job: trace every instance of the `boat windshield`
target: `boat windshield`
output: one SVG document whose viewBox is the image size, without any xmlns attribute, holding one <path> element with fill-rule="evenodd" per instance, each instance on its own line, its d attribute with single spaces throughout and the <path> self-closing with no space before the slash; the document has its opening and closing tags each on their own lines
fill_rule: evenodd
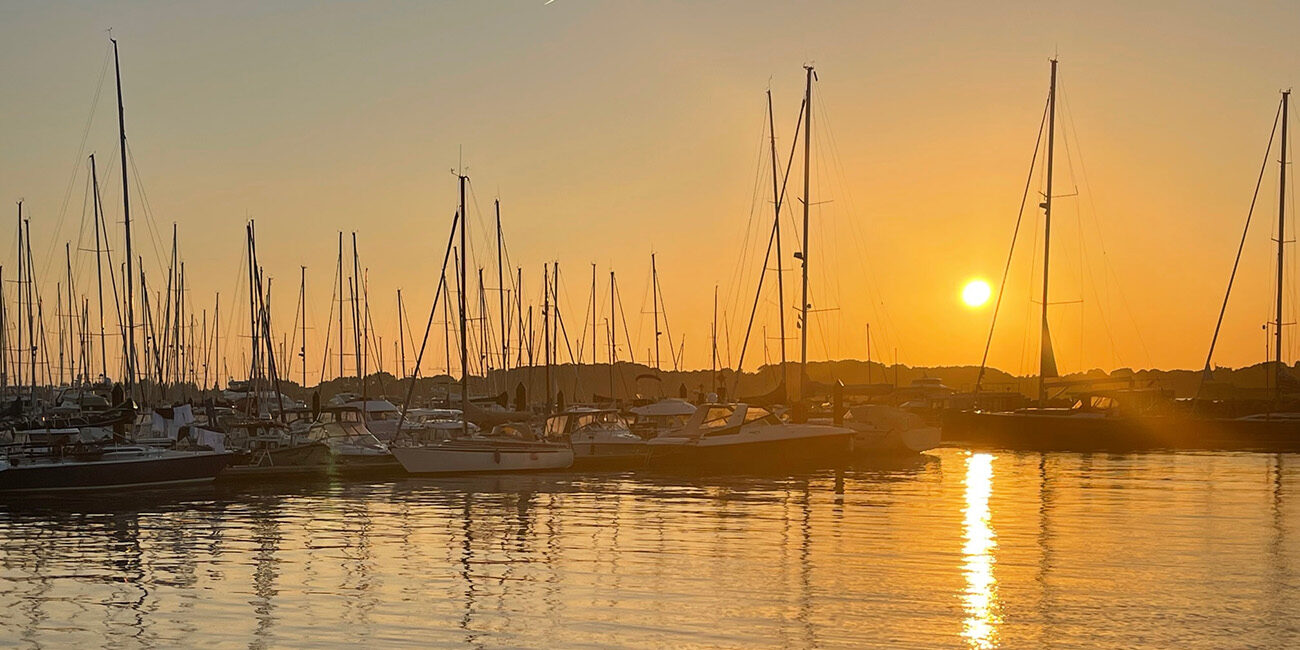
<svg viewBox="0 0 1300 650">
<path fill-rule="evenodd" d="M 709 406 L 704 416 L 699 427 L 701 431 L 714 431 L 725 428 L 734 412 L 734 408 L 727 406 Z"/>
<path fill-rule="evenodd" d="M 583 413 L 571 415 L 572 424 L 571 431 L 625 429 L 626 425 L 622 419 L 616 412 L 610 411 Z"/>
<path fill-rule="evenodd" d="M 772 425 L 781 423 L 778 417 L 774 414 L 766 409 L 758 407 L 749 407 L 746 412 L 743 424 L 759 423 L 763 424 Z"/>
</svg>

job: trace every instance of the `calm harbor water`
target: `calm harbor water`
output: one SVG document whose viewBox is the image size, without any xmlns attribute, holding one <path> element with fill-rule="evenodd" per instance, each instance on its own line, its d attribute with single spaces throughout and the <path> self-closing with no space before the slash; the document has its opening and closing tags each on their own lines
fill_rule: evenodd
<svg viewBox="0 0 1300 650">
<path fill-rule="evenodd" d="M 24 647 L 622 647 L 1184 647 L 1297 647 L 1300 638 L 1300 456 L 1241 454 L 1046 455 L 939 450 L 911 464 L 791 477 L 715 478 L 597 474 L 337 482 L 255 489 L 217 487 L 113 497 L 10 498 L 0 503 L 0 645 Z"/>
</svg>

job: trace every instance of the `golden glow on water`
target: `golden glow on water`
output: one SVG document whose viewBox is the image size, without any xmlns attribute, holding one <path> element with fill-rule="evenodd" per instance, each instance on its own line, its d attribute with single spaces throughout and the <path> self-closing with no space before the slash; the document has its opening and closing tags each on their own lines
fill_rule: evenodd
<svg viewBox="0 0 1300 650">
<path fill-rule="evenodd" d="M 984 453 L 968 454 L 965 478 L 965 501 L 963 531 L 963 570 L 965 581 L 963 604 L 967 616 L 963 622 L 963 635 L 971 648 L 992 648 L 999 646 L 998 627 L 1001 622 L 997 597 L 997 582 L 993 571 L 996 536 L 991 524 L 989 501 L 992 491 L 993 478 L 992 455 Z"/>
<path fill-rule="evenodd" d="M 993 456 L 943 448 L 899 464 L 801 476 L 733 477 L 558 473 L 539 475 L 325 482 L 115 494 L 0 497 L 0 646 L 55 648 L 312 648 L 347 650 L 360 647 L 683 648 L 1131 648 L 1137 638 L 1149 647 L 1300 648 L 1300 512 L 1300 457 L 1238 454 L 1040 455 L 1008 453 Z"/>
</svg>

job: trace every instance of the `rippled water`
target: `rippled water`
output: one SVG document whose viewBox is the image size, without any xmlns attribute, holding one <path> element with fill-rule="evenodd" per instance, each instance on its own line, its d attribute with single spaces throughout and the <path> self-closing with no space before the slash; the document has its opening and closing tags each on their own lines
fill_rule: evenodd
<svg viewBox="0 0 1300 650">
<path fill-rule="evenodd" d="M 214 488 L 102 498 L 11 499 L 0 503 L 0 644 L 33 647 L 328 647 L 457 646 L 490 647 L 1134 647 L 1295 647 L 1300 644 L 1300 456 L 1201 454 L 1092 455 L 978 454 L 946 449 L 902 466 L 795 477 L 707 478 L 567 474 L 338 483 L 255 489 Z"/>
</svg>

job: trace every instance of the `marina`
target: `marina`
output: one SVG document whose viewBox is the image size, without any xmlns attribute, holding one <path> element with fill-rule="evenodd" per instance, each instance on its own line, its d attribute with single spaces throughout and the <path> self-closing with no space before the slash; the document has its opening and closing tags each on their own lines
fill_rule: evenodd
<svg viewBox="0 0 1300 650">
<path fill-rule="evenodd" d="M 546 2 L 507 5 L 304 3 L 157 5 L 126 0 L 99 6 L 41 3 L 0 8 L 0 190 L 14 209 L 0 243 L 0 648 L 428 648 L 1286 648 L 1300 646 L 1300 281 L 1295 174 L 1295 7 L 1263 4 L 1150 6 L 830 3 L 656 4 Z"/>
</svg>

